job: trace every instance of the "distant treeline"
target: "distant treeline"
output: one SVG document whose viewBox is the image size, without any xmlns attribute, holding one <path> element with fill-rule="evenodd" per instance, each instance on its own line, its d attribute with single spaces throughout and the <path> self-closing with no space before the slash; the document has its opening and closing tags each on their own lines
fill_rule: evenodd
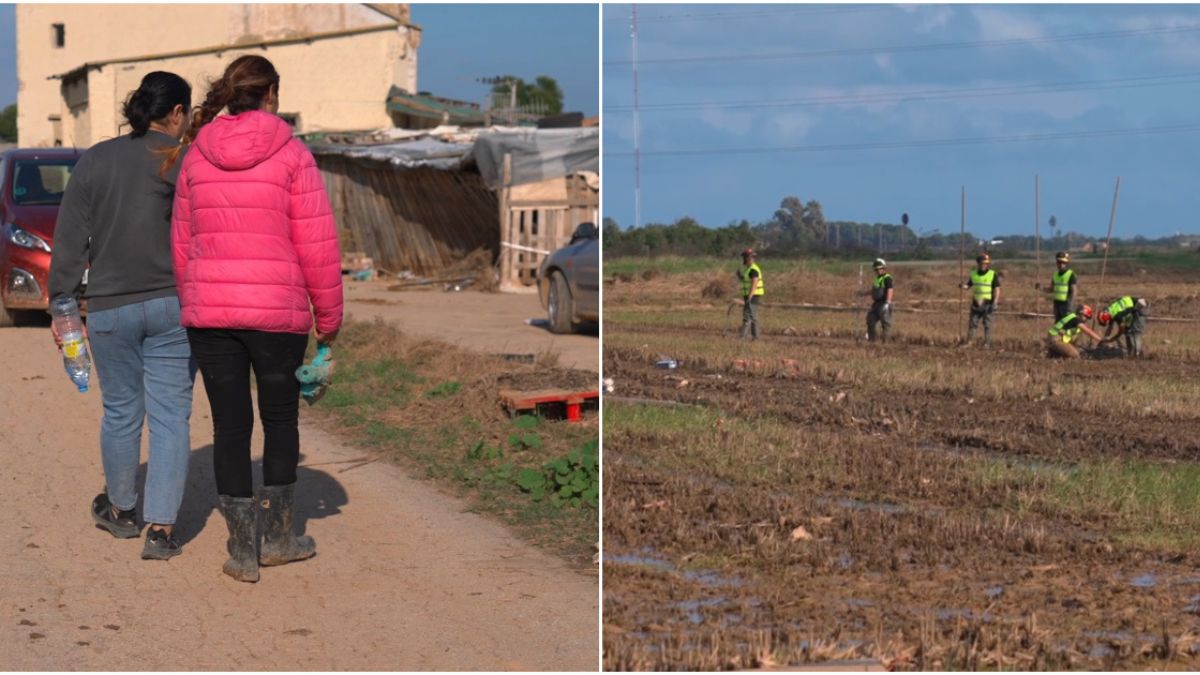
<svg viewBox="0 0 1200 675">
<path fill-rule="evenodd" d="M 786 197 L 770 220 L 754 224 L 745 219 L 720 227 L 707 227 L 687 215 L 669 224 L 655 223 L 636 228 L 622 229 L 614 219 L 605 218 L 603 224 L 603 249 L 606 256 L 733 256 L 749 246 L 776 257 L 812 255 L 831 257 L 877 255 L 918 259 L 957 256 L 960 244 L 960 232 L 916 231 L 906 224 L 827 221 L 817 200 L 803 202 L 797 197 Z M 1051 216 L 1041 240 L 1041 249 L 1052 254 L 1055 250 L 1102 251 L 1104 239 L 1058 228 L 1056 218 Z M 1027 234 L 1001 236 L 985 241 L 968 231 L 964 236 L 966 252 L 971 255 L 980 250 L 1001 254 L 1033 253 L 1037 247 L 1037 237 Z M 1112 240 L 1112 247 L 1195 249 L 1200 242 L 1199 236 L 1181 236 L 1152 239 L 1138 237 Z"/>
</svg>

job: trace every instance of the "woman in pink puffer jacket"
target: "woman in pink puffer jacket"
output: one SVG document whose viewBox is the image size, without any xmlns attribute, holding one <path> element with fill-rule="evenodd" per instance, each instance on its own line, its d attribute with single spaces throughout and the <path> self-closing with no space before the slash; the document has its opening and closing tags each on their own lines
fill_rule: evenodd
<svg viewBox="0 0 1200 675">
<path fill-rule="evenodd" d="M 204 380 L 214 423 L 213 461 L 220 502 L 230 533 L 225 573 L 243 581 L 258 581 L 260 565 L 278 565 L 315 555 L 313 538 L 295 536 L 292 529 L 299 448 L 298 419 L 299 385 L 294 372 L 302 364 L 314 315 L 317 343 L 332 344 L 342 322 L 343 304 L 340 259 L 336 228 L 322 179 L 310 152 L 277 115 L 279 76 L 267 59 L 249 54 L 232 62 L 199 107 L 181 147 L 191 146 L 182 159 L 173 209 L 172 242 L 182 321 Z M 263 487 L 255 500 L 250 454 L 253 414 L 250 387 L 251 368 L 257 381 L 259 410 L 264 432 Z M 167 162 L 178 161 L 178 151 Z"/>
</svg>

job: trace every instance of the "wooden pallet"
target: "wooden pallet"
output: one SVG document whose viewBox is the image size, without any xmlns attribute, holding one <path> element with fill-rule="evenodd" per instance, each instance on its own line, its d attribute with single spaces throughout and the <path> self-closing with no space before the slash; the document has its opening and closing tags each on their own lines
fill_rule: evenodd
<svg viewBox="0 0 1200 675">
<path fill-rule="evenodd" d="M 540 406 L 551 404 L 561 404 L 565 406 L 567 420 L 574 422 L 582 420 L 582 406 L 590 401 L 599 402 L 599 390 L 582 391 L 563 389 L 550 389 L 526 391 L 503 389 L 498 393 L 506 408 L 514 415 L 524 411 L 538 412 Z"/>
</svg>

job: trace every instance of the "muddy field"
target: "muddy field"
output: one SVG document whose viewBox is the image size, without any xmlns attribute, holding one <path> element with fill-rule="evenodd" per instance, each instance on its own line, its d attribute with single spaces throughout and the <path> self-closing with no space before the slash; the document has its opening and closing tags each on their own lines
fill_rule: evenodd
<svg viewBox="0 0 1200 675">
<path fill-rule="evenodd" d="M 1011 266 L 1006 315 L 998 316 L 996 349 L 958 348 L 956 266 L 897 270 L 896 341 L 882 347 L 864 342 L 863 310 L 854 309 L 857 269 L 795 265 L 774 276 L 763 262 L 771 302 L 820 304 L 824 309 L 764 308 L 765 338 L 754 345 L 732 340 L 725 294 L 704 291 L 722 273 L 684 270 L 606 284 L 604 371 L 616 384 L 605 404 L 604 668 L 609 669 L 734 668 L 873 657 L 896 669 L 1196 669 L 1200 664 L 1200 494 L 1200 397 L 1195 378 L 1200 356 L 1188 270 L 1110 265 L 1105 287 L 1151 298 L 1152 316 L 1186 320 L 1150 322 L 1146 360 L 1047 361 L 1037 344 L 1049 321 L 1020 315 L 1050 308 L 1033 293 L 1031 271 Z M 672 370 L 655 366 L 668 356 L 679 364 Z"/>
</svg>

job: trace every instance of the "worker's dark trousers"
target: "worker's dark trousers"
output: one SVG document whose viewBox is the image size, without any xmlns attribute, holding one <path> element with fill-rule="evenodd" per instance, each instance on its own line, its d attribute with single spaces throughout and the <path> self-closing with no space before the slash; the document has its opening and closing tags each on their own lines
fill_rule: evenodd
<svg viewBox="0 0 1200 675">
<path fill-rule="evenodd" d="M 758 315 L 759 311 L 759 302 L 760 296 L 755 295 L 744 300 L 743 315 L 743 322 L 741 332 L 741 338 L 745 338 L 749 337 L 754 340 L 758 339 L 760 332 Z"/>
<path fill-rule="evenodd" d="M 1141 357 L 1143 354 L 1143 338 L 1147 320 L 1146 315 L 1146 310 L 1135 310 L 1135 316 L 1131 325 L 1127 328 L 1125 333 L 1126 355 L 1134 357 Z"/>
<path fill-rule="evenodd" d="M 970 312 L 969 326 L 967 336 L 967 343 L 971 341 L 976 330 L 980 322 L 983 322 L 984 332 L 984 339 L 985 345 L 990 347 L 992 343 L 991 331 L 992 325 L 992 316 L 994 305 L 990 302 L 986 302 L 981 305 L 972 304 Z"/>
<path fill-rule="evenodd" d="M 299 453 L 298 412 L 300 386 L 294 372 L 302 364 L 308 340 L 308 334 L 270 333 L 262 331 L 188 328 L 188 336 L 193 356 L 199 365 L 212 413 L 214 430 L 213 465 L 219 494 L 242 498 L 254 496 L 251 463 L 251 436 L 254 419 L 250 387 L 251 368 L 257 384 L 259 413 L 264 437 L 263 479 L 265 485 L 287 485 L 295 482 Z"/>
<path fill-rule="evenodd" d="M 1060 321 L 1072 311 L 1072 301 L 1062 301 L 1064 302 L 1054 301 L 1054 315 L 1056 324 L 1059 320 Z"/>
<path fill-rule="evenodd" d="M 868 341 L 875 341 L 877 337 L 876 330 L 876 325 L 882 322 L 882 341 L 886 343 L 889 339 L 892 323 L 892 312 L 885 302 L 875 301 L 868 313 L 866 318 L 867 326 Z"/>
</svg>

